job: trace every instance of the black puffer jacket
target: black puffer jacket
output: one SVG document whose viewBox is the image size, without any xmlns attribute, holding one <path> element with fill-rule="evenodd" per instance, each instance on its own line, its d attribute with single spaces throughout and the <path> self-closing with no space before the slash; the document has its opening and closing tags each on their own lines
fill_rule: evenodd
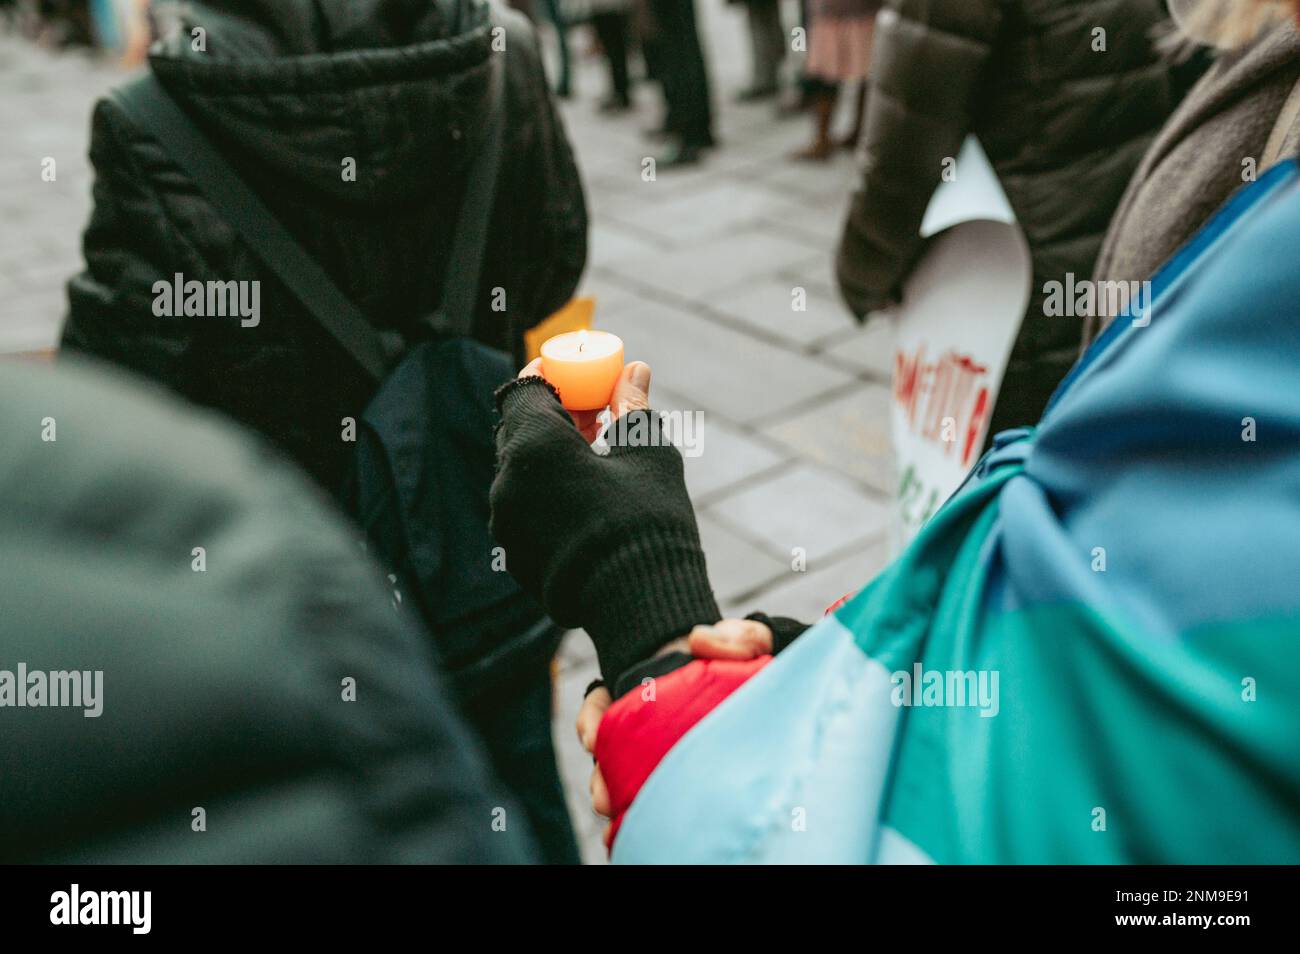
<svg viewBox="0 0 1300 954">
<path fill-rule="evenodd" d="M 490 19 L 519 16 L 480 0 L 163 0 L 152 5 L 161 37 L 149 63 L 164 86 L 218 146 L 293 234 L 377 326 L 407 334 L 439 299 L 469 158 L 479 141 L 492 40 Z M 338 489 L 351 446 L 340 439 L 341 417 L 359 417 L 374 387 L 265 269 L 154 142 L 134 128 L 110 100 L 95 108 L 92 136 L 95 211 L 83 239 L 87 270 L 70 283 L 70 308 L 63 344 L 140 371 L 199 403 L 217 408 L 267 434 L 332 491 Z M 538 51 L 528 27 L 510 33 L 507 56 L 507 134 L 481 288 L 476 338 L 509 350 L 523 332 L 569 299 L 585 264 L 587 219 L 581 185 L 564 130 L 549 98 Z M 257 327 L 241 327 L 238 318 L 156 318 L 152 286 L 179 273 L 200 281 L 261 279 L 261 319 Z M 504 289 L 505 312 L 492 310 L 493 288 Z M 355 181 L 344 180 L 346 161 L 355 161 Z"/>
<path fill-rule="evenodd" d="M 838 255 L 839 286 L 858 317 L 889 304 L 921 251 L 918 229 L 947 157 L 956 157 L 968 132 L 979 136 L 1026 234 L 1034 263 L 1034 288 L 990 430 L 1036 422 L 1053 388 L 1078 356 L 1079 319 L 1043 317 L 1043 284 L 1073 272 L 1078 280 L 1089 278 L 1110 218 L 1139 160 L 1201 65 L 1193 64 L 1180 73 L 1157 58 L 1151 34 L 1167 17 L 1164 0 L 892 0 L 878 20 L 861 187 L 854 196 Z"/>
</svg>

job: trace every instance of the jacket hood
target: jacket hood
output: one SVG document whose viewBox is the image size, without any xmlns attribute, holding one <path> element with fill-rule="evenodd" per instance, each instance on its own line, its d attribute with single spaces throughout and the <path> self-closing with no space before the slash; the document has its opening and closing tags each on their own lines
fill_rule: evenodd
<svg viewBox="0 0 1300 954">
<path fill-rule="evenodd" d="M 307 192 L 323 192 L 346 203 L 393 204 L 413 200 L 431 188 L 430 163 L 445 171 L 463 166 L 477 118 L 485 113 L 492 24 L 491 5 L 481 0 L 155 0 L 153 14 L 157 36 L 149 63 L 162 84 L 240 167 L 277 184 L 298 184 Z M 350 159 L 355 165 L 355 177 L 345 177 Z"/>
</svg>

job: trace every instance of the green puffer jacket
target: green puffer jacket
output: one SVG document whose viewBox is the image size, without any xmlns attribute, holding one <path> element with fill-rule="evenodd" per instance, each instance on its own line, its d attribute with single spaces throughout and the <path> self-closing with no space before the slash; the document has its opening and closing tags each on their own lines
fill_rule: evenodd
<svg viewBox="0 0 1300 954">
<path fill-rule="evenodd" d="M 78 367 L 32 367 L 0 362 L 0 793 L 0 862 L 223 863 L 515 862 L 534 858 L 524 814 L 500 794 L 416 628 L 399 613 L 379 571 L 305 478 L 213 416 L 182 408 L 161 393 Z M 51 671 L 90 673 L 76 699 L 32 688 Z M 15 678 L 25 670 L 26 704 L 16 706 Z"/>
<path fill-rule="evenodd" d="M 1159 60 L 1151 36 L 1167 17 L 1164 0 L 892 0 L 878 19 L 866 130 L 864 172 L 852 202 L 838 255 L 838 281 L 848 305 L 859 318 L 890 303 L 922 250 L 918 229 L 947 157 L 956 157 L 968 132 L 979 136 L 1027 236 L 1034 264 L 1033 292 L 989 431 L 1036 422 L 1051 392 L 1078 355 L 1080 320 L 1043 316 L 1043 284 L 1069 274 L 1089 279 L 1107 224 L 1146 148 L 1196 74 L 1199 64 L 1176 70 Z"/>
</svg>

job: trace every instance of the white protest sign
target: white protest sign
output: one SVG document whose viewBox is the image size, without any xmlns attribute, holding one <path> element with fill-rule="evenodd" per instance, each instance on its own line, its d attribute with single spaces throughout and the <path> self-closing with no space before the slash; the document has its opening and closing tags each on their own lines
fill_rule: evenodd
<svg viewBox="0 0 1300 954">
<path fill-rule="evenodd" d="M 1032 267 L 1027 243 L 987 157 L 975 138 L 968 137 L 958 158 L 953 179 L 942 183 L 933 196 L 920 231 L 929 240 L 924 253 L 904 285 L 901 303 L 891 314 L 895 332 L 895 354 L 891 401 L 891 426 L 899 481 L 893 521 L 893 541 L 900 550 L 961 483 L 980 454 L 992 409 L 1030 296 Z"/>
</svg>

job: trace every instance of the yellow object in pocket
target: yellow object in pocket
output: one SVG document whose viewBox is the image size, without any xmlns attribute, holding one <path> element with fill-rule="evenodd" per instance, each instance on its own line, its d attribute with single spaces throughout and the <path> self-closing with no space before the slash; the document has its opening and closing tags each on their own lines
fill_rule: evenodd
<svg viewBox="0 0 1300 954">
<path fill-rule="evenodd" d="M 592 325 L 596 300 L 593 296 L 574 298 L 533 328 L 525 332 L 524 337 L 528 360 L 532 361 L 540 355 L 541 345 L 551 338 L 564 333 L 590 329 Z"/>
</svg>

